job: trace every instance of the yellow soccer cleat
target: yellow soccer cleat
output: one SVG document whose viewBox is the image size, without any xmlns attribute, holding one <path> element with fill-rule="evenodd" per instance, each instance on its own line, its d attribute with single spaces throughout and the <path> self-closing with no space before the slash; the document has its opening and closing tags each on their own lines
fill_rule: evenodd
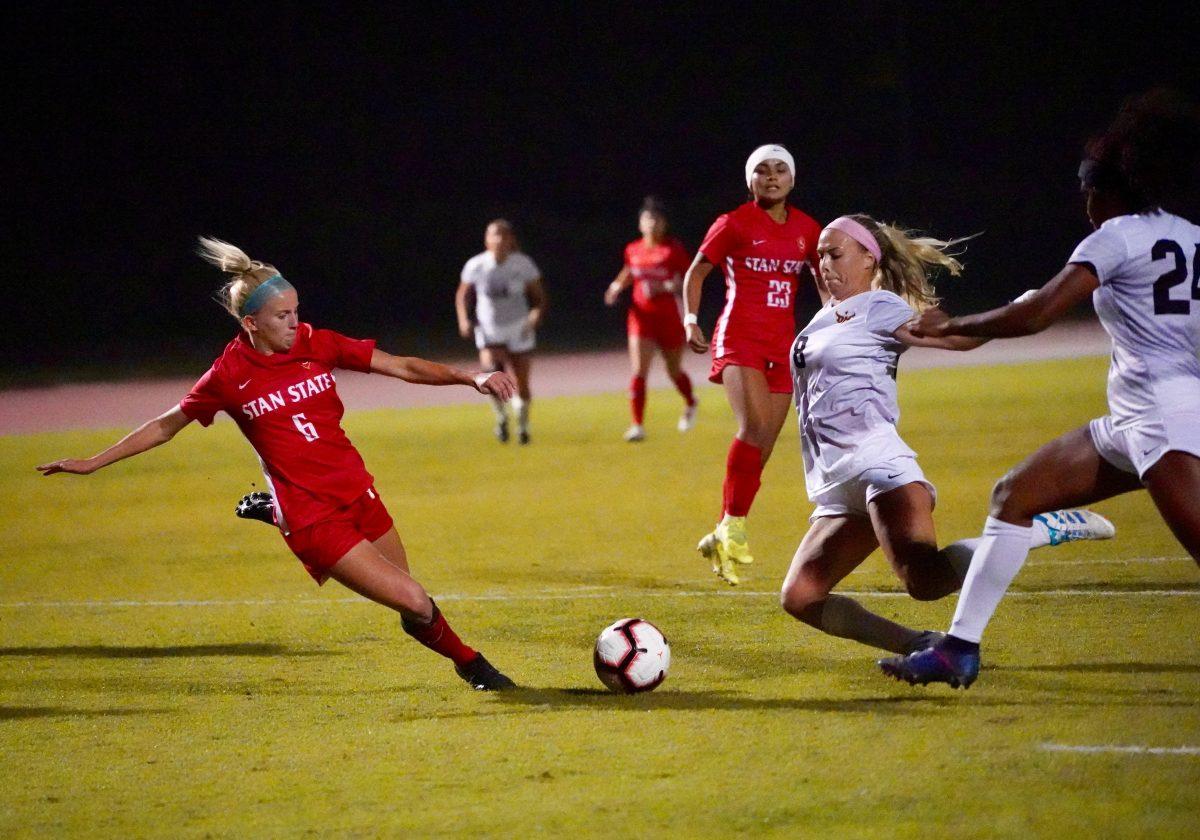
<svg viewBox="0 0 1200 840">
<path fill-rule="evenodd" d="M 717 539 L 722 552 L 733 562 L 741 564 L 749 564 L 753 562 L 753 558 L 750 553 L 746 531 L 746 517 L 742 516 L 735 517 L 727 514 L 722 520 L 714 533 Z"/>
<path fill-rule="evenodd" d="M 739 584 L 740 580 L 735 570 L 735 564 L 723 551 L 715 531 L 703 537 L 696 548 L 704 557 L 710 561 L 713 572 L 721 579 L 734 586 Z"/>
</svg>

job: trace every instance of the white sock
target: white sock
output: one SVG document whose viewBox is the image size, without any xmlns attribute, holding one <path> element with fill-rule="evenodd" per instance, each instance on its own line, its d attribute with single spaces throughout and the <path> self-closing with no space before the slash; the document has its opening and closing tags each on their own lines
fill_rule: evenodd
<svg viewBox="0 0 1200 840">
<path fill-rule="evenodd" d="M 503 423 L 507 421 L 506 403 L 494 396 L 490 396 L 491 402 L 496 417 L 497 423 Z"/>
<path fill-rule="evenodd" d="M 1051 541 L 1049 528 L 1042 520 L 1034 519 L 1032 523 L 1031 540 L 1030 549 L 1036 549 L 1050 545 Z"/>
<path fill-rule="evenodd" d="M 970 538 L 955 542 L 942 548 L 940 553 L 945 556 L 958 576 L 960 581 L 965 579 L 975 552 L 982 538 Z"/>
<path fill-rule="evenodd" d="M 529 416 L 529 402 L 517 396 L 513 396 L 512 401 L 513 411 L 517 418 L 518 426 L 520 431 L 524 432 L 528 432 Z"/>
<path fill-rule="evenodd" d="M 981 640 L 983 632 L 1012 581 L 1023 565 L 1030 548 L 1032 528 L 1013 525 L 989 516 L 963 585 L 950 630 L 955 637 L 977 643 Z"/>
</svg>

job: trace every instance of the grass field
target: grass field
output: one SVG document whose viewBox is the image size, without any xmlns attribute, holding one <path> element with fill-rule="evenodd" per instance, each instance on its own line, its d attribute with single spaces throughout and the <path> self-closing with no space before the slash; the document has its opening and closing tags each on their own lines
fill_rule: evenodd
<svg viewBox="0 0 1200 840">
<path fill-rule="evenodd" d="M 732 419 L 719 391 L 707 389 L 697 429 L 685 437 L 675 433 L 676 396 L 652 392 L 644 445 L 622 443 L 627 408 L 621 394 L 536 402 L 533 446 L 523 449 L 493 443 L 486 406 L 352 413 L 346 422 L 406 540 L 415 570 L 462 635 L 528 689 L 507 695 L 472 694 L 443 661 L 403 636 L 394 615 L 331 584 L 318 591 L 271 528 L 234 520 L 232 505 L 259 478 L 252 454 L 231 423 L 188 428 L 170 445 L 88 477 L 39 478 L 33 464 L 96 451 L 124 430 L 0 438 L 0 590 L 0 755 L 8 778 L 0 794 L 0 836 L 670 836 L 674 837 L 1195 836 L 1200 829 L 1200 575 L 1140 493 L 1096 506 L 1119 526 L 1117 540 L 1035 552 L 989 630 L 981 679 L 968 693 L 887 682 L 874 668 L 875 652 L 804 628 L 778 610 L 776 592 L 809 513 L 793 423 L 786 427 L 750 521 L 756 562 L 737 591 L 719 585 L 691 549 L 715 518 Z M 1038 444 L 1103 412 L 1104 358 L 998 368 L 901 372 L 903 432 L 939 489 L 938 528 L 945 541 L 979 532 L 991 482 Z M 633 614 L 655 621 L 673 643 L 673 673 L 655 694 L 609 696 L 591 671 L 591 643 L 607 622 Z M 911 602 L 876 554 L 844 585 L 887 614 L 915 625 L 943 628 L 955 604 Z M 1171 748 L 1172 752 L 1066 750 L 1083 747 Z"/>
</svg>

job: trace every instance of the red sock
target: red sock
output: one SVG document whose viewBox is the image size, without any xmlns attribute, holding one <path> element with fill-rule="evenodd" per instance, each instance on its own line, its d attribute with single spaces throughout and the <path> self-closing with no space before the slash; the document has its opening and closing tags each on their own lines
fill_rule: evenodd
<svg viewBox="0 0 1200 840">
<path fill-rule="evenodd" d="M 729 450 L 724 488 L 724 513 L 733 516 L 747 516 L 761 483 L 762 463 L 762 450 L 735 437 Z"/>
<path fill-rule="evenodd" d="M 637 425 L 642 425 L 646 400 L 646 378 L 641 376 L 633 376 L 630 382 L 630 400 L 633 422 Z"/>
<path fill-rule="evenodd" d="M 692 382 L 686 373 L 682 372 L 673 380 L 676 387 L 685 400 L 687 405 L 691 406 L 695 404 L 695 400 L 692 388 Z"/>
<path fill-rule="evenodd" d="M 435 602 L 432 621 L 426 625 L 410 619 L 406 616 L 402 618 L 402 626 L 405 632 L 426 647 L 453 661 L 455 665 L 463 665 L 471 661 L 478 655 L 476 651 L 462 642 L 441 613 Z"/>
</svg>

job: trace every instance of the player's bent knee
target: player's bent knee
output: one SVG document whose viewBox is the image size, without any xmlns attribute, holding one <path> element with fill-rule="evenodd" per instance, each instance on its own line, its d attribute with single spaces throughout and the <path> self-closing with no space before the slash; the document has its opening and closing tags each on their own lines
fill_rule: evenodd
<svg viewBox="0 0 1200 840">
<path fill-rule="evenodd" d="M 1006 521 L 1016 522 L 1029 515 L 1023 509 L 1020 498 L 1020 475 L 1015 471 L 1010 471 L 997 481 L 992 490 L 989 513 L 992 517 Z"/>
<path fill-rule="evenodd" d="M 820 605 L 829 594 L 826 590 L 801 583 L 785 588 L 780 592 L 780 605 L 784 611 L 796 618 L 807 623 L 812 624 L 820 617 L 811 615 L 813 608 Z"/>
</svg>

